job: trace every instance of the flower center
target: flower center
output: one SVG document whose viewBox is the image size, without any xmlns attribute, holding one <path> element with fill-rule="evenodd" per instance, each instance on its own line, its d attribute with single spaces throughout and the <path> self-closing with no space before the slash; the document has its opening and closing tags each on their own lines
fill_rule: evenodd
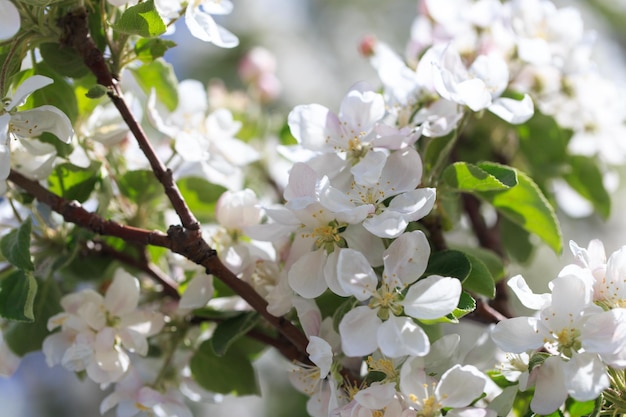
<svg viewBox="0 0 626 417">
<path fill-rule="evenodd" d="M 374 294 L 369 303 L 369 308 L 378 309 L 378 317 L 382 320 L 388 319 L 390 314 L 397 316 L 402 313 L 402 306 L 400 303 L 400 294 L 395 289 L 390 288 L 387 284 L 383 284 Z"/>
</svg>

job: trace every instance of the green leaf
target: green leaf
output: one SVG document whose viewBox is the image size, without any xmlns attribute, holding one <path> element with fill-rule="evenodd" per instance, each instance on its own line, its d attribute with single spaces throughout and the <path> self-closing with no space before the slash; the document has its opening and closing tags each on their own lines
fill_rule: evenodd
<svg viewBox="0 0 626 417">
<path fill-rule="evenodd" d="M 153 0 L 148 0 L 127 8 L 113 26 L 113 30 L 130 35 L 138 35 L 142 37 L 155 37 L 164 33 L 167 28 L 156 8 Z"/>
<path fill-rule="evenodd" d="M 472 266 L 470 261 L 464 253 L 454 250 L 444 250 L 431 254 L 424 276 L 434 275 L 438 275 L 446 277 L 453 277 L 464 281 L 470 274 Z"/>
<path fill-rule="evenodd" d="M 571 156 L 569 160 L 571 171 L 563 176 L 570 186 L 583 197 L 591 202 L 595 210 L 606 220 L 610 214 L 611 206 L 611 199 L 603 184 L 603 176 L 599 168 L 595 159 L 583 156 L 575 155 L 577 156 Z"/>
<path fill-rule="evenodd" d="M 450 248 L 459 250 L 467 255 L 470 255 L 479 259 L 483 262 L 496 282 L 505 277 L 506 273 L 503 261 L 497 254 L 490 250 L 478 247 L 454 246 Z"/>
<path fill-rule="evenodd" d="M 448 317 L 452 322 L 456 323 L 459 319 L 475 310 L 476 306 L 476 302 L 472 296 L 467 293 L 464 290 L 461 294 L 458 306 Z"/>
<path fill-rule="evenodd" d="M 51 174 L 48 178 L 49 190 L 69 200 L 75 200 L 82 203 L 89 198 L 100 178 L 100 171 L 101 163 L 93 161 L 88 168 L 82 168 L 69 163 L 64 163 L 56 166 Z"/>
<path fill-rule="evenodd" d="M 34 271 L 34 265 L 32 262 L 30 252 L 30 243 L 32 224 L 30 216 L 21 224 L 19 228 L 12 230 L 0 239 L 0 251 L 5 259 L 10 263 L 19 269 L 30 271 Z"/>
<path fill-rule="evenodd" d="M 153 38 L 149 39 L 143 38 L 138 40 L 134 47 L 135 54 L 140 61 L 148 63 L 153 61 L 158 58 L 163 57 L 166 51 L 176 45 L 176 43 L 172 41 L 159 38 Z"/>
<path fill-rule="evenodd" d="M 33 323 L 15 322 L 11 323 L 4 332 L 5 340 L 13 352 L 20 356 L 22 356 L 29 352 L 41 350 L 43 341 L 50 333 L 47 328 L 47 323 L 49 318 L 61 311 L 60 302 L 62 295 L 55 281 L 49 279 L 39 283 L 39 287 L 34 302 L 34 312 L 35 320 Z"/>
<path fill-rule="evenodd" d="M 219 323 L 211 339 L 214 353 L 218 356 L 223 356 L 231 345 L 241 337 L 245 335 L 258 324 L 260 317 L 257 312 L 252 311 L 241 314 L 236 317 L 229 319 Z"/>
<path fill-rule="evenodd" d="M 474 193 L 490 203 L 502 214 L 510 220 L 528 231 L 537 235 L 557 253 L 561 253 L 562 247 L 562 237 L 560 227 L 553 208 L 532 179 L 521 171 L 517 171 L 518 184 L 505 191 L 487 191 Z"/>
<path fill-rule="evenodd" d="M 445 169 L 442 176 L 444 182 L 456 190 L 468 192 L 507 190 L 517 184 L 517 177 L 514 170 L 500 165 L 494 165 L 486 164 L 480 167 L 475 165 L 464 162 L 456 162 Z"/>
<path fill-rule="evenodd" d="M 211 222 L 214 218 L 215 205 L 220 196 L 226 191 L 226 188 L 211 183 L 199 177 L 185 177 L 176 182 L 183 196 L 187 202 L 191 210 L 200 222 Z"/>
<path fill-rule="evenodd" d="M 102 97 L 106 94 L 108 90 L 105 86 L 98 84 L 97 84 L 90 88 L 89 88 L 85 94 L 85 96 L 91 99 L 97 99 Z"/>
<path fill-rule="evenodd" d="M 255 372 L 253 367 L 250 361 L 244 353 L 237 349 L 230 349 L 222 356 L 218 356 L 213 350 L 212 343 L 210 339 L 201 344 L 190 360 L 190 367 L 193 378 L 197 383 L 205 389 L 212 392 L 224 394 L 245 395 L 256 395 L 260 393 Z"/>
<path fill-rule="evenodd" d="M 577 401 L 570 397 L 566 402 L 566 409 L 569 413 L 569 417 L 582 417 L 591 414 L 594 410 L 596 406 L 596 401 L 592 400 L 584 402 Z"/>
<path fill-rule="evenodd" d="M 118 184 L 121 194 L 138 203 L 144 203 L 163 195 L 164 191 L 162 186 L 156 178 L 153 172 L 149 170 L 137 170 L 126 172 L 122 177 L 118 179 Z"/>
<path fill-rule="evenodd" d="M 471 263 L 471 271 L 468 277 L 463 282 L 463 289 L 492 298 L 495 296 L 495 280 L 488 267 L 480 259 L 465 252 L 465 255 Z"/>
<path fill-rule="evenodd" d="M 173 68 L 170 64 L 159 58 L 150 63 L 145 64 L 138 68 L 132 68 L 131 71 L 134 75 L 138 83 L 142 89 L 147 95 L 151 94 L 151 90 L 154 89 L 157 97 L 166 107 L 168 110 L 173 111 L 178 107 L 178 99 L 177 80 Z"/>
<path fill-rule="evenodd" d="M 530 235 L 526 230 L 504 217 L 502 217 L 499 224 L 500 240 L 505 250 L 512 259 L 520 263 L 526 263 L 530 258 L 535 248 L 530 239 Z"/>
<path fill-rule="evenodd" d="M 80 78 L 87 74 L 89 70 L 84 63 L 82 57 L 78 55 L 74 48 L 63 46 L 58 43 L 50 43 L 52 42 L 39 45 L 39 49 L 42 57 L 49 66 L 60 75 L 75 78 Z"/>
<path fill-rule="evenodd" d="M 33 322 L 35 318 L 33 309 L 35 296 L 37 292 L 37 283 L 31 271 L 25 271 L 20 269 L 15 271 L 1 281 L 0 282 L 0 316 L 12 320 L 29 322 Z"/>
</svg>

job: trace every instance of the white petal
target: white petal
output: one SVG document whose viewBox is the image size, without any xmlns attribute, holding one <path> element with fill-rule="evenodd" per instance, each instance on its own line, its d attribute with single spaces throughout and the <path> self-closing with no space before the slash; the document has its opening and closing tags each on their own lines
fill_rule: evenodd
<svg viewBox="0 0 626 417">
<path fill-rule="evenodd" d="M 387 153 L 380 150 L 371 150 L 349 170 L 353 175 L 355 180 L 358 184 L 370 186 L 375 186 L 379 179 L 387 159 Z"/>
<path fill-rule="evenodd" d="M 117 335 L 119 337 L 124 348 L 131 352 L 134 352 L 142 356 L 147 355 L 149 347 L 145 336 L 131 329 L 121 329 Z"/>
<path fill-rule="evenodd" d="M 7 0 L 0 0 L 0 41 L 4 41 L 11 38 L 19 31 L 21 19 L 18 10 L 12 2 Z"/>
<path fill-rule="evenodd" d="M 342 100 L 339 116 L 349 127 L 357 132 L 368 132 L 373 128 L 374 124 L 384 116 L 385 112 L 385 103 L 382 96 L 371 89 L 367 83 L 362 82 L 354 85 Z"/>
<path fill-rule="evenodd" d="M 500 322 L 493 328 L 491 335 L 495 343 L 505 352 L 520 353 L 524 352 L 530 349 L 534 349 L 543 345 L 543 335 L 538 332 L 537 327 L 538 323 L 536 318 L 526 317 L 514 317 L 516 318 L 507 319 Z"/>
<path fill-rule="evenodd" d="M 430 345 L 428 337 L 421 327 L 414 323 L 412 319 L 407 317 L 398 317 L 391 315 L 388 319 L 380 325 L 377 336 L 378 340 L 378 345 L 385 356 L 395 358 L 409 355 L 412 356 L 423 356 L 429 352 Z"/>
<path fill-rule="evenodd" d="M 321 151 L 333 149 L 327 143 L 328 127 L 332 126 L 333 130 L 339 130 L 340 122 L 336 115 L 331 112 L 328 108 L 317 104 L 311 104 L 309 105 L 301 105 L 297 106 L 289 113 L 288 122 L 291 132 L 296 139 L 304 148 L 315 151 Z"/>
<path fill-rule="evenodd" d="M 372 216 L 373 217 L 368 218 L 363 222 L 363 226 L 371 233 L 376 236 L 383 238 L 395 238 L 401 235 L 406 229 L 408 222 L 403 214 L 401 213 L 390 210 L 384 210 L 381 214 Z"/>
<path fill-rule="evenodd" d="M 618 308 L 591 315 L 586 320 L 581 331 L 581 335 L 582 345 L 585 351 L 603 354 L 614 354 L 626 348 L 626 309 L 622 308 Z"/>
<path fill-rule="evenodd" d="M 131 312 L 137 308 L 140 290 L 138 280 L 123 269 L 118 268 L 115 274 L 114 278 L 105 295 L 104 304 L 109 312 L 118 317 Z"/>
<path fill-rule="evenodd" d="M 367 355 L 375 351 L 378 346 L 377 335 L 378 329 L 382 323 L 380 319 L 377 315 L 377 311 L 371 309 L 367 306 L 359 306 L 347 313 L 342 319 L 339 325 L 339 331 L 342 343 L 342 348 L 346 356 L 356 357 Z"/>
<path fill-rule="evenodd" d="M 311 336 L 308 344 L 306 350 L 311 360 L 320 370 L 320 380 L 326 377 L 330 371 L 330 368 L 332 364 L 332 357 L 333 355 L 331 347 L 324 339 L 316 336 Z"/>
<path fill-rule="evenodd" d="M 404 233 L 395 240 L 383 254 L 384 266 L 383 280 L 392 287 L 403 287 L 413 283 L 423 274 L 427 266 L 430 253 L 430 245 L 424 233 L 420 231 L 413 231 L 415 232 Z"/>
<path fill-rule="evenodd" d="M 551 302 L 551 294 L 534 294 L 521 275 L 516 275 L 509 280 L 507 284 L 525 307 L 535 310 L 540 310 L 548 306 Z"/>
<path fill-rule="evenodd" d="M 327 256 L 325 250 L 319 249 L 303 256 L 292 265 L 288 272 L 288 280 L 291 287 L 295 292 L 305 298 L 313 299 L 319 296 L 328 288 L 324 276 L 324 267 Z"/>
<path fill-rule="evenodd" d="M 443 406 L 456 408 L 467 406 L 482 395 L 485 385 L 485 379 L 477 368 L 469 365 L 461 366 L 457 364 L 443 374 L 439 383 L 436 388 L 436 394 Z"/>
<path fill-rule="evenodd" d="M 204 307 L 212 297 L 214 292 L 213 281 L 212 276 L 202 274 L 193 278 L 187 287 L 180 300 L 179 305 L 179 309 L 191 309 Z"/>
<path fill-rule="evenodd" d="M 434 319 L 442 317 L 450 313 L 457 307 L 462 289 L 460 281 L 454 278 L 432 275 L 413 284 L 409 289 L 402 303 L 406 314 L 419 319 Z"/>
<path fill-rule="evenodd" d="M 436 189 L 432 188 L 420 188 L 415 190 L 400 194 L 393 199 L 390 203 L 388 209 L 402 214 L 408 221 L 416 221 L 426 216 L 433 208 L 436 198 Z"/>
<path fill-rule="evenodd" d="M 123 316 L 119 322 L 118 327 L 121 328 L 128 328 L 146 337 L 152 336 L 160 332 L 165 324 L 165 320 L 162 313 L 155 311 L 137 310 Z"/>
<path fill-rule="evenodd" d="M 342 235 L 345 239 L 349 247 L 360 252 L 365 255 L 365 256 L 372 267 L 377 267 L 383 264 L 382 255 L 385 249 L 382 239 L 371 234 L 362 225 L 351 225 L 344 231 Z"/>
<path fill-rule="evenodd" d="M 13 95 L 12 99 L 6 109 L 13 109 L 23 104 L 31 93 L 35 91 L 53 83 L 52 79 L 48 77 L 40 75 L 33 75 L 22 82 L 18 87 Z"/>
<path fill-rule="evenodd" d="M 5 181 L 8 177 L 10 173 L 11 165 L 11 157 L 9 147 L 0 143 L 0 181 Z"/>
<path fill-rule="evenodd" d="M 512 124 L 520 124 L 524 123 L 531 118 L 534 113 L 534 105 L 531 97 L 527 94 L 525 94 L 522 100 L 518 100 L 510 98 L 504 97 L 497 98 L 487 109 L 505 121 Z"/>
<path fill-rule="evenodd" d="M 544 415 L 553 413 L 562 405 L 567 397 L 567 391 L 565 385 L 565 377 L 563 367 L 564 364 L 561 358 L 554 356 L 549 356 L 539 368 L 534 370 L 536 381 L 535 391 L 531 404 L 531 408 L 535 413 Z"/>
<path fill-rule="evenodd" d="M 366 388 L 357 392 L 354 397 L 354 400 L 359 404 L 369 410 L 377 410 L 385 408 L 392 400 L 396 394 L 395 383 L 391 382 L 390 383 L 380 384 L 373 384 Z"/>
<path fill-rule="evenodd" d="M 581 354 L 575 354 L 565 366 L 567 373 L 566 383 L 570 396 L 578 401 L 584 402 L 596 399 L 610 384 L 607 372 L 606 367 L 596 354 L 583 353 Z"/>
<path fill-rule="evenodd" d="M 393 152 L 387 159 L 380 178 L 380 188 L 385 194 L 385 198 L 394 195 L 413 190 L 420 184 L 422 176 L 423 166 L 420 156 L 413 147 L 407 147 L 400 150 Z"/>
<path fill-rule="evenodd" d="M 60 110 L 54 106 L 44 105 L 39 107 L 15 113 L 11 118 L 11 131 L 21 138 L 27 138 L 39 136 L 41 133 L 46 132 L 54 134 L 60 140 L 65 143 L 70 143 L 73 133 L 73 127 L 68 117 Z"/>
<path fill-rule="evenodd" d="M 337 262 L 337 277 L 339 284 L 343 290 L 361 301 L 364 301 L 370 298 L 376 290 L 378 279 L 375 273 L 362 253 L 348 248 L 340 251 Z"/>
<path fill-rule="evenodd" d="M 228 48 L 236 47 L 239 43 L 238 39 L 235 35 L 218 25 L 210 15 L 209 13 L 203 11 L 197 7 L 188 7 L 185 16 L 185 22 L 191 34 L 195 37 L 203 41 L 210 42 L 219 47 Z"/>
</svg>

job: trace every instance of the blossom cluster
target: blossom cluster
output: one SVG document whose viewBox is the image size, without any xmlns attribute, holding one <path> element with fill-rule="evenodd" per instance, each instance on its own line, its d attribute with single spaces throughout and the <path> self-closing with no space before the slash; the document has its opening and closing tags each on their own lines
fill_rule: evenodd
<svg viewBox="0 0 626 417">
<path fill-rule="evenodd" d="M 626 320 L 624 274 L 625 248 L 616 251 L 607 260 L 603 244 L 598 240 L 592 240 L 586 250 L 571 242 L 570 247 L 576 258 L 577 263 L 568 265 L 549 283 L 551 294 L 534 294 L 520 275 L 513 277 L 508 283 L 524 306 L 537 311 L 534 317 L 518 317 L 500 321 L 492 331 L 492 338 L 503 351 L 512 353 L 502 372 L 508 378 L 519 382 L 520 391 L 535 387 L 531 408 L 538 414 L 549 414 L 561 407 L 568 396 L 582 402 L 596 399 L 611 386 L 611 375 L 626 368 Z"/>
<path fill-rule="evenodd" d="M 172 89 L 178 99 L 165 104 L 163 92 L 121 82 L 124 97 L 153 136 L 156 151 L 201 216 L 201 233 L 227 269 L 265 301 L 268 313 L 300 328 L 308 341 L 301 361 L 293 361 L 289 377 L 295 388 L 310 396 L 306 409 L 311 416 L 461 417 L 506 415 L 515 406 L 511 391 L 535 389 L 530 408 L 545 415 L 563 408 L 568 397 L 581 403 L 611 396 L 612 378 L 626 367 L 625 248 L 606 258 L 601 242 L 593 240 L 586 249 L 570 244 L 578 264 L 566 266 L 550 285 L 550 294 L 534 294 L 520 275 L 509 280 L 509 286 L 526 307 L 539 311 L 536 316 L 501 320 L 476 348 L 484 350 L 493 342 L 509 356 L 500 371 L 510 383 L 503 389 L 487 375 L 496 364 L 480 362 L 462 348 L 456 331 L 439 332 L 441 323 L 454 323 L 485 299 L 448 265 L 433 265 L 433 254 L 447 252 L 445 192 L 458 193 L 442 177 L 442 164 L 457 162 L 454 147 L 470 124 L 494 119 L 510 132 L 540 113 L 553 117 L 559 128 L 573 131 L 567 150 L 612 164 L 624 162 L 626 148 L 614 138 L 622 134 L 626 112 L 602 104 L 612 101 L 616 90 L 589 64 L 591 34 L 584 32 L 580 15 L 572 8 L 559 9 L 547 0 L 422 0 L 403 58 L 383 42 L 368 37 L 360 46 L 380 77 L 381 88 L 360 81 L 350 87 L 336 110 L 320 104 L 298 105 L 289 112 L 280 135 L 290 135 L 268 153 L 259 120 L 270 116 L 250 114 L 250 101 L 260 109 L 281 92 L 273 58 L 266 50 L 254 49 L 238 68 L 251 97 L 230 93 L 214 83 L 207 89 L 199 80 L 183 80 Z M 230 320 L 243 318 L 252 306 L 214 284 L 208 272 L 173 254 L 156 254 L 153 262 L 171 274 L 176 298 L 153 291 L 147 297 L 140 295 L 140 280 L 121 267 L 103 278 L 104 289 L 83 288 L 60 299 L 61 312 L 49 318 L 42 349 L 50 366 L 59 365 L 111 390 L 100 406 L 101 414 L 115 408 L 119 417 L 148 413 L 160 416 L 191 417 L 181 393 L 194 400 L 210 397 L 192 363 L 195 354 L 224 355 L 231 342 L 202 351 L 225 322 L 234 342 L 249 331 L 264 341 L 274 336 L 264 328 Z M 62 182 L 56 191 L 64 193 L 63 172 L 52 175 L 54 166 L 93 169 L 99 186 L 85 180 L 67 194 L 100 213 L 148 228 L 178 223 L 154 196 L 154 184 L 143 174 L 151 168 L 112 104 L 94 102 L 87 115 L 72 122 L 57 106 L 23 107 L 30 94 L 53 83 L 51 78 L 37 74 L 24 78 L 0 109 L 0 195 L 15 196 L 4 184 L 13 169 L 32 179 Z M 153 1 L 156 12 L 165 22 L 183 17 L 192 35 L 221 47 L 235 47 L 239 40 L 210 17 L 231 12 L 231 1 Z M 469 193 L 509 191 L 518 180 L 474 169 L 473 185 L 486 177 L 492 182 L 463 190 Z M 18 366 L 0 333 L 0 372 L 9 374 Z M 136 262 L 125 245 L 115 262 L 132 261 L 156 275 L 145 252 Z M 56 147 L 40 138 L 45 131 L 75 150 L 59 156 Z M 434 138 L 454 137 L 436 156 L 425 154 Z M 108 0 L 109 7 L 132 8 L 142 2 Z M 13 37 L 20 27 L 1 25 L 0 39 Z M 34 215 L 37 231 L 58 219 Z M 72 241 L 82 237 L 65 228 L 57 234 Z M 135 67 L 121 74 L 142 81 Z M 35 267 L 7 256 L 21 270 Z M 0 9 L 15 10 L 13 3 L 0 0 Z M 517 170 L 500 164 L 498 169 L 516 176 Z M 323 311 L 322 304 L 332 304 L 332 311 Z"/>
</svg>

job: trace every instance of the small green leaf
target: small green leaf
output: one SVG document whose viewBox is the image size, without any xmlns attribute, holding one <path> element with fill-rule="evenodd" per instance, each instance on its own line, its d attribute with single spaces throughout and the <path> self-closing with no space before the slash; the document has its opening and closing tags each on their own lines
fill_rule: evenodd
<svg viewBox="0 0 626 417">
<path fill-rule="evenodd" d="M 537 235 L 557 253 L 561 253 L 562 247 L 562 237 L 560 227 L 553 208 L 532 179 L 521 171 L 517 171 L 518 184 L 505 191 L 487 191 L 474 193 L 492 204 L 496 209 L 510 220 L 528 231 Z"/>
<path fill-rule="evenodd" d="M 452 188 L 459 191 L 472 192 L 506 190 L 517 184 L 517 180 L 515 171 L 500 165 L 490 165 L 478 166 L 464 162 L 456 162 L 445 169 L 442 175 L 442 179 Z"/>
<path fill-rule="evenodd" d="M 211 339 L 214 353 L 218 356 L 223 356 L 231 345 L 241 337 L 248 333 L 253 328 L 258 324 L 260 317 L 257 312 L 247 312 L 219 323 Z"/>
<path fill-rule="evenodd" d="M 155 37 L 164 33 L 167 28 L 156 8 L 153 0 L 148 0 L 130 7 L 125 10 L 120 18 L 113 24 L 113 29 L 118 32 L 130 35 L 138 35 L 142 37 Z"/>
<path fill-rule="evenodd" d="M 492 298 L 495 296 L 495 281 L 493 276 L 485 264 L 480 259 L 465 252 L 465 255 L 471 263 L 471 272 L 465 281 L 463 281 L 463 289 Z"/>
<path fill-rule="evenodd" d="M 108 90 L 105 86 L 98 84 L 94 86 L 90 88 L 89 88 L 85 94 L 85 96 L 91 99 L 97 99 L 102 97 L 106 94 Z"/>
<path fill-rule="evenodd" d="M 131 71 L 134 75 L 136 80 L 144 92 L 149 95 L 154 88 L 157 97 L 166 107 L 169 111 L 174 111 L 178 105 L 178 99 L 177 80 L 172 66 L 161 58 L 149 63 L 143 65 L 138 68 L 132 68 Z"/>
<path fill-rule="evenodd" d="M 135 54 L 140 61 L 148 63 L 153 61 L 158 58 L 163 57 L 166 51 L 176 45 L 176 43 L 172 41 L 159 38 L 143 38 L 138 40 L 134 47 Z"/>
<path fill-rule="evenodd" d="M 596 406 L 596 401 L 592 400 L 584 402 L 577 401 L 570 397 L 566 402 L 566 409 L 569 413 L 569 417 L 581 417 L 586 416 L 592 413 Z"/>
<path fill-rule="evenodd" d="M 92 162 L 88 168 L 82 168 L 69 163 L 64 163 L 56 166 L 51 174 L 48 178 L 49 187 L 51 191 L 69 200 L 75 200 L 82 203 L 87 200 L 90 196 L 100 178 L 100 162 Z"/>
<path fill-rule="evenodd" d="M 126 172 L 118 181 L 118 185 L 122 194 L 123 195 L 138 203 L 145 203 L 164 194 L 164 191 L 162 186 L 156 178 L 153 172 L 149 170 L 136 170 Z"/>
<path fill-rule="evenodd" d="M 505 277 L 506 273 L 503 261 L 497 254 L 490 250 L 478 247 L 459 246 L 455 246 L 451 249 L 456 249 L 468 255 L 470 255 L 479 259 L 483 262 L 496 282 Z"/>
<path fill-rule="evenodd" d="M 445 250 L 431 254 L 424 276 L 435 275 L 458 278 L 462 281 L 466 279 L 470 274 L 472 266 L 467 256 L 461 252 L 454 250 Z"/>
<path fill-rule="evenodd" d="M 87 74 L 89 70 L 84 63 L 82 57 L 78 55 L 74 48 L 63 46 L 58 43 L 44 43 L 38 46 L 42 57 L 48 65 L 60 75 L 75 78 L 80 78 Z"/>
<path fill-rule="evenodd" d="M 20 356 L 22 356 L 29 352 L 41 350 L 43 341 L 50 333 L 47 328 L 47 323 L 49 318 L 61 311 L 60 302 L 62 295 L 56 282 L 51 279 L 48 279 L 40 283 L 34 302 L 34 312 L 35 320 L 33 323 L 17 322 L 12 322 L 4 331 L 4 336 L 7 343 L 13 352 Z"/>
<path fill-rule="evenodd" d="M 467 293 L 464 290 L 461 294 L 458 306 L 449 316 L 453 322 L 458 322 L 459 319 L 475 310 L 476 306 L 476 302 L 472 296 Z"/>
<path fill-rule="evenodd" d="M 564 178 L 571 187 L 583 197 L 591 202 L 597 212 L 606 220 L 610 214 L 611 206 L 611 198 L 604 186 L 602 174 L 595 159 L 583 156 L 576 155 L 570 157 L 569 162 L 571 171 L 564 175 Z"/>
<path fill-rule="evenodd" d="M 27 103 L 30 103 L 31 107 L 38 107 L 44 105 L 51 105 L 56 107 L 66 114 L 70 121 L 75 122 L 78 117 L 78 108 L 76 96 L 73 87 L 65 77 L 59 75 L 45 60 L 37 63 L 34 68 L 36 74 L 47 76 L 53 80 L 53 83 L 35 91 L 29 97 Z"/>
<path fill-rule="evenodd" d="M 11 320 L 29 322 L 33 322 L 35 318 L 33 309 L 35 297 L 37 290 L 37 283 L 31 271 L 25 271 L 20 269 L 15 271 L 5 278 L 0 281 L 0 316 Z"/>
<path fill-rule="evenodd" d="M 184 198 L 187 202 L 191 210 L 196 216 L 200 222 L 211 222 L 214 218 L 214 213 L 215 205 L 220 196 L 226 191 L 226 188 L 211 183 L 199 177 L 188 177 L 178 180 L 177 184 Z"/>
<path fill-rule="evenodd" d="M 222 356 L 218 356 L 213 350 L 212 343 L 210 339 L 201 344 L 190 360 L 190 367 L 192 375 L 195 381 L 206 390 L 217 393 L 239 395 L 255 395 L 259 394 L 259 387 L 254 369 L 250 361 L 246 355 L 237 349 L 231 348 Z"/>
<path fill-rule="evenodd" d="M 0 250 L 4 258 L 10 263 L 19 269 L 30 271 L 34 271 L 34 265 L 32 262 L 30 252 L 30 243 L 32 224 L 30 216 L 20 226 L 20 227 L 11 231 L 0 239 Z"/>
</svg>

